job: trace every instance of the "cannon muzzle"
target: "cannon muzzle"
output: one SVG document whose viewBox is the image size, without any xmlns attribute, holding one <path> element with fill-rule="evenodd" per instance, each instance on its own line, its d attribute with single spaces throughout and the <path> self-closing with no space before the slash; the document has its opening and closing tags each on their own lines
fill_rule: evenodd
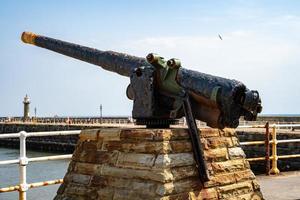
<svg viewBox="0 0 300 200">
<path fill-rule="evenodd" d="M 34 46 L 35 42 L 35 38 L 38 36 L 36 34 L 29 32 L 23 32 L 21 38 L 24 43 L 33 44 Z"/>
</svg>

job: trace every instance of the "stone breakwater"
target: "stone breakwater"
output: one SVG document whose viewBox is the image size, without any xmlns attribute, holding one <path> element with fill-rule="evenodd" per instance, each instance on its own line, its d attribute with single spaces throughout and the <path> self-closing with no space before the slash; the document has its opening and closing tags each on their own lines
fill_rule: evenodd
<svg viewBox="0 0 300 200">
<path fill-rule="evenodd" d="M 59 152 L 72 153 L 76 144 L 78 140 L 78 135 L 67 135 L 65 136 L 58 136 L 36 137 L 30 137 L 26 139 L 28 149 L 35 150 L 54 152 Z M 21 131 L 32 132 L 54 131 L 77 130 L 92 128 L 88 125 L 78 125 L 56 124 L 44 124 L 22 123 L 0 123 L 0 133 L 16 133 Z M 19 138 L 10 138 L 8 139 L 1 139 L 0 144 L 2 147 L 6 147 L 19 148 Z"/>
<path fill-rule="evenodd" d="M 187 130 L 182 128 L 174 129 L 139 129 L 112 128 L 106 129 L 86 130 L 82 131 L 63 183 L 58 190 L 55 200 L 72 199 L 84 200 L 88 199 L 119 200 L 124 199 L 136 200 L 147 199 L 168 200 L 175 199 L 179 200 L 222 199 L 235 199 L 256 200 L 263 199 L 258 184 L 242 149 L 240 148 L 236 132 L 232 130 L 203 129 L 201 133 L 201 141 L 204 147 L 204 154 L 210 177 L 208 182 L 201 184 L 199 180 L 193 157 L 192 149 Z"/>
</svg>

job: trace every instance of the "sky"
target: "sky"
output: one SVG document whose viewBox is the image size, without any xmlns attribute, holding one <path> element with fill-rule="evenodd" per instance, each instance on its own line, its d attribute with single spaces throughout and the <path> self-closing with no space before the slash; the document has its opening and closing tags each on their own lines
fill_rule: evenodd
<svg viewBox="0 0 300 200">
<path fill-rule="evenodd" d="M 132 101 L 128 100 L 125 93 L 130 79 L 104 70 L 99 67 L 40 48 L 21 43 L 20 36 L 23 31 L 29 31 L 39 34 L 103 50 L 111 50 L 144 57 L 151 52 L 155 52 L 166 58 L 179 58 L 184 67 L 202 72 L 238 80 L 242 82 L 250 89 L 258 90 L 262 98 L 263 114 L 300 114 L 300 11 L 300 1 L 283 0 L 279 1 L 274 0 L 270 1 L 259 0 L 249 1 L 243 0 L 213 1 L 209 0 L 197 1 L 179 1 L 174 0 L 156 1 L 140 1 L 135 0 L 127 1 L 78 1 L 74 0 L 46 1 L 11 1 L 1 0 L 0 8 L 0 116 L 23 116 L 23 98 L 27 93 L 31 99 L 31 113 L 37 108 L 37 116 L 99 116 L 99 108 L 102 103 L 104 116 L 126 116 L 131 115 Z M 218 37 L 219 33 L 223 40 Z"/>
</svg>

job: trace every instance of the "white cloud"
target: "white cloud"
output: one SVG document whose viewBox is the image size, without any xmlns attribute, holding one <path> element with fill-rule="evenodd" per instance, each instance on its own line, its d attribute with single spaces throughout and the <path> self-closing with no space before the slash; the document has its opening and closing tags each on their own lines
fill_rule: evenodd
<svg viewBox="0 0 300 200">
<path fill-rule="evenodd" d="M 219 39 L 218 35 L 212 36 L 183 36 L 146 38 L 135 41 L 129 41 L 122 46 L 134 54 L 145 55 L 150 52 L 156 52 L 167 58 L 176 57 L 182 60 L 183 65 L 201 71 L 216 72 L 221 75 L 223 74 L 233 76 L 232 71 L 240 71 L 240 69 L 246 70 L 248 69 L 262 71 L 273 70 L 277 70 L 293 59 L 297 59 L 297 52 L 299 52 L 300 48 L 289 41 L 273 38 L 268 35 L 260 35 L 254 32 L 238 30 L 233 32 L 222 35 L 223 40 Z"/>
<path fill-rule="evenodd" d="M 290 72 L 288 68 L 293 67 L 295 63 L 299 63 L 300 59 L 299 55 L 300 47 L 288 38 L 281 38 L 270 35 L 262 34 L 256 31 L 251 31 L 237 30 L 222 35 L 223 40 L 219 39 L 218 35 L 212 36 L 185 36 L 151 37 L 142 39 L 135 41 L 128 41 L 120 46 L 124 51 L 135 55 L 144 56 L 151 51 L 159 54 L 167 59 L 174 57 L 181 59 L 184 67 L 207 73 L 235 79 L 242 81 L 251 89 L 256 89 L 260 91 L 265 101 L 265 113 L 272 113 L 270 105 L 274 106 L 274 97 L 277 90 L 276 89 L 280 88 L 282 96 L 277 97 L 279 102 L 286 102 L 289 95 L 290 97 L 296 89 L 300 90 L 300 84 L 294 86 L 293 90 L 289 90 L 290 84 L 287 85 L 286 91 L 282 85 L 285 84 L 285 79 L 297 79 L 296 75 Z M 282 72 L 286 75 L 291 77 L 282 77 Z"/>
</svg>

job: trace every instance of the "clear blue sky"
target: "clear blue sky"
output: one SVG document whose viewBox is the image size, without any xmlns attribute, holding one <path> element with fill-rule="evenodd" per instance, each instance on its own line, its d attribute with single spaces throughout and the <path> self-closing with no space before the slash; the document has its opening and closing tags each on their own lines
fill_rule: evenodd
<svg viewBox="0 0 300 200">
<path fill-rule="evenodd" d="M 244 0 L 232 1 L 93 1 L 1 1 L 0 10 L 0 89 L 1 93 L 0 104 L 0 116 L 21 116 L 23 107 L 22 102 L 25 93 L 31 97 L 31 114 L 35 106 L 39 116 L 82 116 L 99 115 L 99 104 L 103 103 L 103 115 L 131 115 L 132 102 L 126 98 L 125 91 L 130 79 L 105 71 L 98 67 L 76 60 L 36 47 L 23 44 L 20 40 L 20 35 L 24 30 L 104 50 L 113 50 L 143 56 L 150 52 L 156 52 L 168 58 L 175 57 L 180 58 L 185 67 L 203 72 L 236 79 L 243 82 L 251 89 L 257 89 L 261 93 L 264 109 L 263 114 L 300 114 L 300 66 L 300 1 L 248 1 Z M 223 40 L 218 39 L 218 34 L 222 35 Z"/>
</svg>

